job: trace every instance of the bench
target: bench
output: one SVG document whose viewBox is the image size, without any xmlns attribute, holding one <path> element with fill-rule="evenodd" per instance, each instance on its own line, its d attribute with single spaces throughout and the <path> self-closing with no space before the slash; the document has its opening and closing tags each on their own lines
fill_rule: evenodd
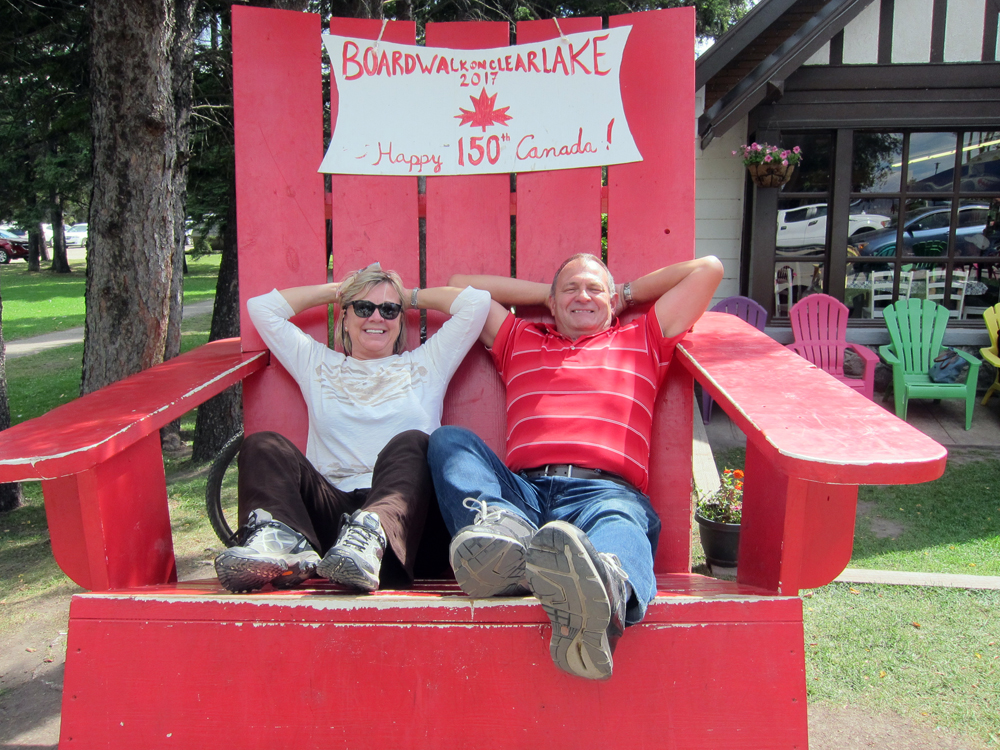
<svg viewBox="0 0 1000 750">
<path fill-rule="evenodd" d="M 305 445 L 305 415 L 298 389 L 265 350 L 244 311 L 241 339 L 210 344 L 0 433 L 0 481 L 42 480 L 55 558 L 68 576 L 88 590 L 71 603 L 61 729 L 62 748 L 215 748 L 234 741 L 245 747 L 513 748 L 548 747 L 804 748 L 808 745 L 802 610 L 797 592 L 833 581 L 850 558 L 858 484 L 920 483 L 942 475 L 947 454 L 941 446 L 732 315 L 706 313 L 679 346 L 659 397 L 652 447 L 650 495 L 664 525 L 656 560 L 659 592 L 644 621 L 621 639 L 611 680 L 594 684 L 556 670 L 548 655 L 549 623 L 533 597 L 473 601 L 448 580 L 419 580 L 412 589 L 356 596 L 318 580 L 294 590 L 234 596 L 213 579 L 176 582 L 158 428 L 238 380 L 243 380 L 245 431 L 276 430 Z M 692 256 L 694 245 L 694 10 L 686 8 L 613 17 L 610 24 L 634 26 L 622 70 L 624 107 L 644 161 L 609 168 L 605 186 L 599 168 L 518 175 L 514 193 L 508 175 L 428 178 L 421 194 L 416 177 L 333 176 L 329 210 L 333 225 L 335 278 L 378 258 L 408 283 L 443 284 L 451 272 L 510 273 L 512 216 L 516 216 L 517 276 L 547 281 L 564 256 L 600 243 L 602 205 L 609 210 L 609 265 L 621 281 Z M 325 279 L 323 178 L 315 172 L 322 152 L 319 17 L 310 14 L 236 7 L 233 16 L 241 297 Z M 722 581 L 691 573 L 691 473 L 693 386 L 695 379 L 747 435 L 745 503 L 737 581 Z M 486 352 L 477 345 L 451 383 L 444 421 L 472 428 L 503 455 L 503 392 Z M 492 47 L 509 44 L 506 24 L 428 24 L 425 41 L 429 46 Z M 358 37 L 413 42 L 414 24 L 336 18 L 333 30 Z M 560 33 L 549 21 L 518 23 L 519 42 L 553 38 Z M 318 339 L 328 335 L 326 311 L 312 309 L 295 321 Z M 562 32 L 601 28 L 601 19 L 564 19 Z M 426 245 L 420 248 L 420 218 L 426 220 Z M 431 333 L 441 321 L 427 315 Z"/>
</svg>

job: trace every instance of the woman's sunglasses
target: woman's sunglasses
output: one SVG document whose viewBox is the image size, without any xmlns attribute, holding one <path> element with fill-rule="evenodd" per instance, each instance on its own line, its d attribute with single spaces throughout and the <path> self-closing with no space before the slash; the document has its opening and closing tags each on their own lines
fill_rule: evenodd
<svg viewBox="0 0 1000 750">
<path fill-rule="evenodd" d="M 392 320 L 396 318 L 402 310 L 402 305 L 398 303 L 383 302 L 379 305 L 367 300 L 355 300 L 346 305 L 352 308 L 357 316 L 361 318 L 369 318 L 377 308 L 382 318 L 386 320 Z"/>
</svg>

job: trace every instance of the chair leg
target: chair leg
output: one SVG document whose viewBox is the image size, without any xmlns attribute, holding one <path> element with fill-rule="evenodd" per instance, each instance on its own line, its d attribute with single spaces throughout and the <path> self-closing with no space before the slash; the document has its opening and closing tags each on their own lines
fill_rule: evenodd
<svg viewBox="0 0 1000 750">
<path fill-rule="evenodd" d="M 981 404 L 985 406 L 995 391 L 1000 390 L 1000 372 L 998 372 L 997 378 L 994 382 L 989 388 L 985 394 L 982 400 Z"/>
<path fill-rule="evenodd" d="M 970 431 L 971 427 L 976 399 L 974 386 L 969 388 L 969 392 L 966 398 L 966 424 L 965 429 Z"/>
<path fill-rule="evenodd" d="M 703 391 L 702 394 L 702 413 L 703 423 L 707 424 L 710 422 L 714 400 L 712 397 Z"/>
<path fill-rule="evenodd" d="M 905 383 L 899 382 L 894 382 L 893 386 L 894 394 L 895 409 L 897 417 L 905 421 L 907 408 L 907 397 Z M 903 378 L 894 378 L 894 381 L 901 381 Z"/>
</svg>

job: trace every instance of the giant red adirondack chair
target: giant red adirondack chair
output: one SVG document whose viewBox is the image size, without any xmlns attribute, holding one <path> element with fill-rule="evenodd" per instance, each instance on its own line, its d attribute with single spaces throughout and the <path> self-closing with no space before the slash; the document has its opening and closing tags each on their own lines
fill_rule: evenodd
<svg viewBox="0 0 1000 750">
<path fill-rule="evenodd" d="M 421 581 L 411 590 L 352 595 L 317 581 L 298 590 L 232 596 L 213 579 L 177 583 L 158 428 L 242 378 L 247 432 L 275 428 L 304 444 L 306 416 L 297 390 L 243 315 L 243 339 L 213 343 L 0 434 L 0 481 L 42 479 L 54 556 L 67 575 L 86 589 L 71 605 L 62 719 L 62 748 L 366 747 L 390 748 L 505 747 L 806 748 L 806 698 L 800 589 L 829 583 L 850 560 L 858 484 L 926 482 L 942 474 L 947 453 L 940 446 L 732 315 L 707 313 L 679 347 L 657 405 L 650 493 L 664 523 L 656 563 L 660 591 L 645 620 L 621 639 L 611 680 L 591 683 L 559 672 L 548 657 L 549 623 L 533 597 L 470 601 L 452 581 Z M 452 271 L 504 274 L 510 271 L 510 217 L 516 214 L 517 276 L 546 282 L 565 255 L 599 248 L 602 206 L 609 212 L 609 264 L 620 281 L 694 255 L 694 10 L 687 8 L 611 17 L 611 26 L 634 25 L 621 70 L 625 109 L 644 161 L 610 168 L 603 188 L 600 168 L 518 175 L 515 194 L 508 176 L 429 177 L 422 195 L 415 177 L 333 177 L 334 276 L 376 260 L 418 283 L 420 216 L 426 216 L 426 283 L 443 284 Z M 238 7 L 233 12 L 241 299 L 272 289 L 325 281 L 323 179 L 316 170 L 322 154 L 319 18 L 313 15 Z M 693 377 L 748 435 L 745 500 L 738 581 L 726 583 L 690 571 Z M 484 350 L 471 353 L 449 389 L 445 421 L 467 425 L 503 451 L 503 391 Z M 428 24 L 426 45 L 475 48 L 508 45 L 508 25 L 493 23 Z M 383 30 L 379 21 L 334 20 L 334 31 L 372 39 Z M 518 23 L 521 43 L 559 35 L 552 21 Z M 297 321 L 318 339 L 327 335 L 326 313 L 312 309 Z M 413 42 L 414 24 L 389 23 L 382 38 Z M 563 19 L 563 32 L 600 28 L 600 18 Z"/>
</svg>

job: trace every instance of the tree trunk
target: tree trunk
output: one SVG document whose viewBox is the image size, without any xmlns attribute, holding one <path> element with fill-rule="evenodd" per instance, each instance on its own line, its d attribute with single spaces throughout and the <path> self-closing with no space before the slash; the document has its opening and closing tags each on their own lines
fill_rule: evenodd
<svg viewBox="0 0 1000 750">
<path fill-rule="evenodd" d="M 68 262 L 64 230 L 64 224 L 62 204 L 62 198 L 57 191 L 52 191 L 50 198 L 51 205 L 50 218 L 52 229 L 53 253 L 51 269 L 53 272 L 63 274 L 72 272 Z"/>
<path fill-rule="evenodd" d="M 210 340 L 240 336 L 240 324 L 237 239 L 235 202 L 235 179 L 230 187 L 230 203 L 223 235 L 223 249 L 213 310 Z M 241 384 L 237 384 L 198 407 L 193 444 L 192 462 L 210 461 L 221 449 L 226 442 L 242 428 L 242 395 Z"/>
<path fill-rule="evenodd" d="M 10 425 L 10 413 L 6 382 L 5 365 L 5 347 L 2 330 L 2 298 L 0 298 L 0 430 L 7 429 Z M 0 484 L 0 512 L 7 512 L 20 507 L 23 503 L 22 489 L 20 483 Z"/>
<path fill-rule="evenodd" d="M 35 223 L 28 232 L 29 246 L 28 271 L 39 272 L 41 267 L 41 261 L 45 256 L 45 241 L 41 223 Z"/>
<path fill-rule="evenodd" d="M 90 4 L 93 155 L 93 186 L 90 210 L 85 337 L 82 390 L 85 394 L 161 362 L 166 350 L 175 252 L 180 243 L 175 235 L 177 137 L 171 47 L 175 31 L 174 3 L 167 0 L 95 0 Z"/>
<path fill-rule="evenodd" d="M 171 45 L 171 65 L 177 153 L 172 176 L 173 184 L 173 228 L 175 245 L 173 259 L 168 330 L 164 360 L 180 355 L 183 311 L 183 278 L 186 268 L 184 253 L 185 243 L 186 205 L 188 166 L 190 158 L 190 121 L 192 102 L 194 47 L 194 0 L 175 0 L 175 29 Z M 181 447 L 180 420 L 175 420 L 161 429 L 161 439 L 163 446 L 175 449 Z"/>
</svg>

